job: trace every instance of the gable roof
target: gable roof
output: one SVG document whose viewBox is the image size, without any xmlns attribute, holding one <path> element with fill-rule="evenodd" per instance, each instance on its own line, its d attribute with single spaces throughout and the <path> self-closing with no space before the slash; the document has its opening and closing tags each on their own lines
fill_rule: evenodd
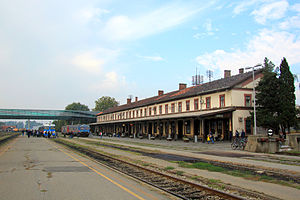
<svg viewBox="0 0 300 200">
<path fill-rule="evenodd" d="M 246 72 L 248 73 L 244 73 L 232 76 L 226 78 L 222 78 L 214 81 L 205 83 L 200 85 L 190 87 L 180 90 L 178 90 L 167 93 L 160 96 L 155 96 L 137 101 L 138 102 L 133 102 L 128 104 L 124 104 L 119 106 L 110 108 L 106 110 L 102 113 L 100 113 L 97 115 L 112 113 L 126 110 L 140 107 L 150 105 L 166 102 L 168 101 L 181 99 L 190 97 L 194 96 L 207 94 L 232 88 L 237 85 L 251 78 L 252 78 L 252 72 Z M 255 70 L 255 74 L 261 73 L 263 69 Z"/>
</svg>

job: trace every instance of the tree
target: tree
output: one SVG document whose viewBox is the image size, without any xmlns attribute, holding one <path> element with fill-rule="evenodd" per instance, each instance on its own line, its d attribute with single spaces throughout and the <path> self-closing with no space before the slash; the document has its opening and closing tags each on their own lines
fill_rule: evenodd
<svg viewBox="0 0 300 200">
<path fill-rule="evenodd" d="M 257 125 L 266 128 L 271 129 L 277 133 L 278 135 L 279 129 L 279 122 L 278 117 L 279 115 L 278 108 L 280 105 L 279 90 L 279 81 L 275 72 L 273 72 L 275 65 L 270 61 L 266 58 L 265 57 L 264 64 L 263 72 L 263 77 L 258 84 L 256 88 L 257 93 L 256 95 L 256 99 L 257 113 L 256 111 L 257 119 Z"/>
<path fill-rule="evenodd" d="M 280 72 L 279 81 L 280 85 L 279 90 L 280 107 L 279 114 L 279 120 L 281 128 L 281 129 L 285 135 L 285 130 L 288 129 L 288 133 L 290 133 L 290 127 L 296 124 L 296 116 L 295 95 L 294 76 L 290 71 L 290 69 L 288 64 L 285 58 L 284 57 L 280 65 Z"/>
<path fill-rule="evenodd" d="M 266 128 L 271 128 L 277 135 L 279 132 L 279 126 L 284 135 L 287 128 L 290 133 L 290 127 L 296 125 L 296 118 L 295 95 L 294 76 L 291 72 L 288 63 L 284 57 L 282 61 L 279 68 L 274 71 L 274 64 L 265 57 L 263 73 L 263 77 L 256 88 L 257 92 L 256 98 L 257 114 L 257 125 Z"/>
<path fill-rule="evenodd" d="M 94 107 L 93 111 L 99 111 L 101 112 L 109 108 L 114 107 L 119 105 L 119 103 L 115 100 L 116 99 L 108 96 L 102 96 L 102 97 L 95 101 L 95 109 Z"/>
<path fill-rule="evenodd" d="M 65 109 L 66 110 L 76 110 L 85 111 L 89 111 L 89 110 L 88 106 L 85 105 L 78 102 L 78 103 L 73 102 L 73 103 L 66 106 Z"/>
</svg>

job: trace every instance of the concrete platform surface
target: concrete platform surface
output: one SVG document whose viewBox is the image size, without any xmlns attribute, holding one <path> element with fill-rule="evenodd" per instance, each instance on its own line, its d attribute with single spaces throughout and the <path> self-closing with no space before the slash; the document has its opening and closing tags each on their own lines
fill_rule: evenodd
<svg viewBox="0 0 300 200">
<path fill-rule="evenodd" d="M 141 183 L 128 177 L 115 172 L 84 157 L 79 156 L 55 144 L 47 139 L 41 138 L 28 138 L 20 136 L 12 142 L 0 147 L 0 199 L 15 200 L 33 199 L 54 200 L 62 199 L 66 200 L 87 199 L 91 200 L 96 199 L 108 200 L 119 199 L 129 200 L 136 199 L 176 199 L 156 189 Z"/>
</svg>

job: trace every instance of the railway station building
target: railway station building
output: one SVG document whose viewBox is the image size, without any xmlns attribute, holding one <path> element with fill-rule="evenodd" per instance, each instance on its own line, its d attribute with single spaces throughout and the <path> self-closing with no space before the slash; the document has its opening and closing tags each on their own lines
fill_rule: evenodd
<svg viewBox="0 0 300 200">
<path fill-rule="evenodd" d="M 204 141 L 207 135 L 211 132 L 217 137 L 222 140 L 228 140 L 231 132 L 244 130 L 248 136 L 254 133 L 250 118 L 249 120 L 250 113 L 253 109 L 253 76 L 252 72 L 244 73 L 244 69 L 240 69 L 238 75 L 231 76 L 231 70 L 225 70 L 223 78 L 195 86 L 189 87 L 185 84 L 180 83 L 178 90 L 166 93 L 159 89 L 157 95 L 152 97 L 140 100 L 136 96 L 135 101 L 128 99 L 126 104 L 111 108 L 98 114 L 96 123 L 91 124 L 92 128 L 96 134 L 100 132 L 107 134 L 117 134 L 130 137 L 165 138 L 169 140 L 186 138 L 202 140 Z M 262 70 L 255 70 L 254 83 L 257 84 L 262 76 Z"/>
</svg>

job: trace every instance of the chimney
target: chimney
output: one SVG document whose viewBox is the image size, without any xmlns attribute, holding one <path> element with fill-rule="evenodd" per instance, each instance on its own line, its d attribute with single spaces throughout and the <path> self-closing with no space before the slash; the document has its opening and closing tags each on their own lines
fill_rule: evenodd
<svg viewBox="0 0 300 200">
<path fill-rule="evenodd" d="M 179 83 L 179 90 L 186 89 L 187 84 L 183 83 Z"/>
<path fill-rule="evenodd" d="M 158 96 L 162 96 L 164 93 L 164 91 L 162 90 L 158 90 Z"/>
<path fill-rule="evenodd" d="M 243 74 L 244 72 L 244 68 L 240 68 L 239 70 L 239 74 Z"/>
<path fill-rule="evenodd" d="M 131 98 L 127 98 L 127 104 L 130 104 L 131 102 Z"/>
<path fill-rule="evenodd" d="M 138 100 L 138 97 L 135 97 L 135 102 L 139 101 Z"/>
<path fill-rule="evenodd" d="M 224 70 L 224 78 L 227 78 L 231 76 L 231 70 Z"/>
</svg>

